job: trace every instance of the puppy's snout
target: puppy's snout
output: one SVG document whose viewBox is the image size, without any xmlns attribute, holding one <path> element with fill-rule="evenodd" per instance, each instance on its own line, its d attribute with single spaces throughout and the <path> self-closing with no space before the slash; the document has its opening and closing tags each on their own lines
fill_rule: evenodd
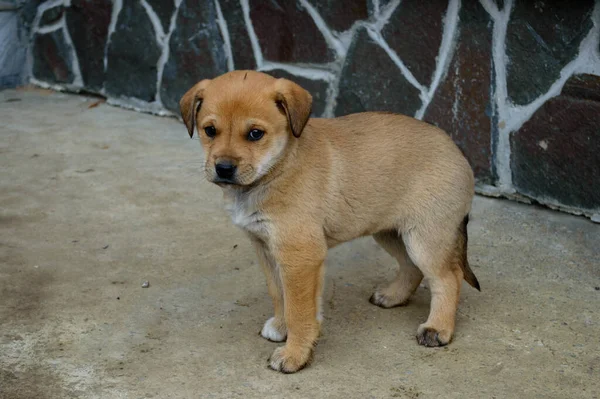
<svg viewBox="0 0 600 399">
<path fill-rule="evenodd" d="M 236 171 L 237 168 L 238 167 L 229 161 L 222 161 L 218 163 L 216 163 L 215 168 L 217 174 L 219 178 L 226 179 L 231 179 L 234 175 Z"/>
</svg>

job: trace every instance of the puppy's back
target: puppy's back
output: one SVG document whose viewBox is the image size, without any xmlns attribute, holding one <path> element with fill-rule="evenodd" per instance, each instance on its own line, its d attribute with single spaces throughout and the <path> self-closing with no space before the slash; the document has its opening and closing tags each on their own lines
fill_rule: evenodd
<svg viewBox="0 0 600 399">
<path fill-rule="evenodd" d="M 381 172 L 386 172 L 388 168 L 395 170 L 400 169 L 415 173 L 446 169 L 455 169 L 472 177 L 472 171 L 465 157 L 446 132 L 432 125 L 408 116 L 382 112 L 366 112 L 328 119 L 312 118 L 307 125 L 307 140 L 316 141 L 322 146 L 331 146 L 333 153 L 341 157 L 343 161 L 349 161 L 354 164 L 359 164 L 364 168 L 377 168 Z"/>
<path fill-rule="evenodd" d="M 425 209 L 436 209 L 439 213 L 462 219 L 469 211 L 474 189 L 473 173 L 465 157 L 449 136 L 442 130 L 434 126 L 404 115 L 370 112 L 329 119 L 310 119 L 303 137 L 315 156 L 314 162 L 328 162 L 333 190 L 341 192 L 347 197 L 356 198 L 356 204 L 371 204 L 383 210 L 398 206 L 405 215 L 419 213 Z"/>
</svg>

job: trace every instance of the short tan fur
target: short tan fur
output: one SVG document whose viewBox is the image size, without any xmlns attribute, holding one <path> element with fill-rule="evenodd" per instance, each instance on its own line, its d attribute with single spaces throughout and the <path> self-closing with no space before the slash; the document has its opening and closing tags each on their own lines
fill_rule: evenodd
<svg viewBox="0 0 600 399">
<path fill-rule="evenodd" d="M 222 187 L 226 204 L 235 225 L 246 231 L 256 250 L 274 305 L 274 316 L 266 322 L 261 333 L 267 339 L 288 342 L 275 350 L 269 361 L 270 367 L 286 373 L 297 372 L 311 361 L 321 326 L 321 300 L 325 259 L 328 248 L 359 237 L 370 235 L 399 263 L 398 276 L 388 285 L 377 289 L 369 301 L 384 308 L 405 305 L 424 277 L 428 282 L 432 297 L 429 318 L 417 329 L 417 342 L 426 346 L 445 346 L 452 338 L 462 279 L 478 289 L 479 284 L 467 262 L 467 222 L 474 191 L 473 173 L 467 161 L 455 144 L 442 130 L 410 117 L 388 113 L 360 113 L 332 119 L 310 118 L 312 98 L 308 92 L 293 82 L 253 71 L 234 71 L 213 79 L 200 81 L 184 95 L 180 103 L 182 116 L 191 137 L 196 127 L 205 153 L 205 176 Z"/>
</svg>

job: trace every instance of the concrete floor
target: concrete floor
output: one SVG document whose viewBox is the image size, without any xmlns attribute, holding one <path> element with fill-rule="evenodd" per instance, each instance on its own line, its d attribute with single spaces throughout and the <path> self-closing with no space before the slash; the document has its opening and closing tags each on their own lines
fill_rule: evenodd
<svg viewBox="0 0 600 399">
<path fill-rule="evenodd" d="M 359 240 L 330 250 L 325 291 L 325 322 L 314 365 L 295 375 L 284 375 L 268 370 L 266 360 L 277 344 L 265 341 L 257 333 L 272 312 L 264 281 L 247 238 L 231 224 L 220 203 L 220 189 L 202 180 L 200 146 L 178 121 L 95 104 L 96 99 L 32 89 L 0 93 L 0 398 L 16 399 L 73 398 L 514 398 L 600 398 L 600 226 L 583 218 L 501 200 L 476 197 L 469 227 L 470 261 L 483 287 L 480 293 L 464 285 L 454 342 L 446 348 L 430 349 L 416 345 L 415 330 L 428 314 L 429 292 L 422 286 L 408 307 L 383 310 L 367 302 L 374 287 L 393 275 L 394 261 L 370 239 Z M 148 279 L 150 288 L 140 287 Z"/>
</svg>

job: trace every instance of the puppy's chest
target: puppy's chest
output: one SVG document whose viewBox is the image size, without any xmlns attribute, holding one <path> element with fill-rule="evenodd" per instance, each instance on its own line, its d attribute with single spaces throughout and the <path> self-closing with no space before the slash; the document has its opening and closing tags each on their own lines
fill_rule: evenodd
<svg viewBox="0 0 600 399">
<path fill-rule="evenodd" d="M 249 195 L 234 195 L 226 199 L 226 203 L 225 207 L 231 217 L 233 224 L 242 229 L 263 239 L 267 238 L 268 221 L 257 205 L 257 199 Z"/>
</svg>

